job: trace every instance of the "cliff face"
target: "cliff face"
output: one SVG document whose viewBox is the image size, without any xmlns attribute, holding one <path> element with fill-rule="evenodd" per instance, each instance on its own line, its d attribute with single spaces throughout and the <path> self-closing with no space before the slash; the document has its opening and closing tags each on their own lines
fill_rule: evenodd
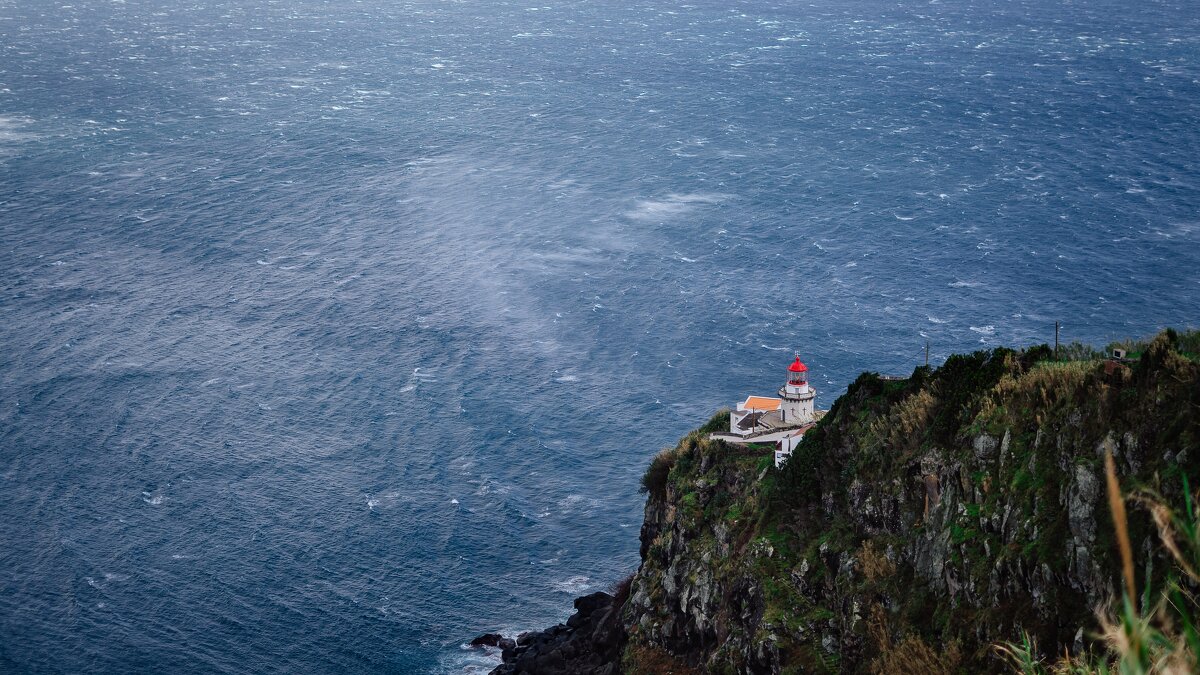
<svg viewBox="0 0 1200 675">
<path fill-rule="evenodd" d="M 773 467 L 771 448 L 745 448 L 707 439 L 710 432 L 728 423 L 725 413 L 655 458 L 644 480 L 648 495 L 641 535 L 642 562 L 624 597 L 613 604 L 620 617 L 619 649 L 606 648 L 625 673 L 988 672 L 1002 669 L 989 646 L 1028 630 L 1047 654 L 1085 648 L 1096 625 L 1095 610 L 1117 590 L 1120 573 L 1104 489 L 1103 454 L 1112 451 L 1125 490 L 1138 485 L 1178 502 L 1186 478 L 1200 479 L 1200 366 L 1174 349 L 1174 334 L 1157 337 L 1136 362 L 1053 362 L 1046 347 L 1019 352 L 1003 349 L 953 357 L 936 371 L 920 368 L 906 381 L 862 375 L 778 471 Z M 1135 507 L 1129 526 L 1141 568 L 1158 577 L 1169 565 L 1158 555 L 1151 518 Z"/>
<path fill-rule="evenodd" d="M 988 647 L 1027 629 L 1048 654 L 1083 648 L 1096 624 L 1095 611 L 1119 586 L 1119 567 L 1104 492 L 1103 455 L 1112 451 L 1125 488 L 1139 484 L 1179 500 L 1185 476 L 1200 477 L 1200 366 L 1175 352 L 1170 334 L 1156 338 L 1137 362 L 1052 362 L 1045 347 L 1020 353 L 1002 349 L 952 358 L 934 373 L 920 368 L 907 381 L 886 381 L 869 374 L 858 379 L 779 472 L 772 467 L 769 449 L 745 449 L 708 440 L 706 432 L 725 423 L 721 415 L 660 457 L 647 475 L 648 497 L 641 536 L 643 561 L 622 614 L 628 635 L 623 668 L 629 672 L 658 672 L 665 664 L 711 672 L 750 673 L 825 672 L 977 672 L 1001 668 Z M 1143 561 L 1156 556 L 1154 529 L 1147 514 L 1134 510 L 1130 533 Z M 1157 560 L 1150 570 L 1167 570 L 1166 560 Z"/>
</svg>

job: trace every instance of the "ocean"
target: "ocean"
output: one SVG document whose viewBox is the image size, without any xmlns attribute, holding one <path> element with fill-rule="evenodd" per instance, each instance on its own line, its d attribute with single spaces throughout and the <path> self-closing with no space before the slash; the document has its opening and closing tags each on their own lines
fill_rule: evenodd
<svg viewBox="0 0 1200 675">
<path fill-rule="evenodd" d="M 567 618 L 575 595 L 607 588 L 637 567 L 640 475 L 652 455 L 736 399 L 777 389 L 794 352 L 804 357 L 824 408 L 863 370 L 900 374 L 958 351 L 1053 341 L 1056 320 L 1064 339 L 1098 343 L 1196 324 L 1200 280 L 1200 5 L 1189 2 L 901 0 L 628 1 L 0 0 L 0 672 L 484 673 L 495 661 L 462 645 L 481 632 L 537 629 Z"/>
</svg>

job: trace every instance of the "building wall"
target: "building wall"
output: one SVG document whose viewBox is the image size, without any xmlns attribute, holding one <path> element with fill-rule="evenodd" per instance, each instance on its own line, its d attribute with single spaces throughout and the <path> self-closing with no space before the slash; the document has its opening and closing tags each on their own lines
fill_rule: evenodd
<svg viewBox="0 0 1200 675">
<path fill-rule="evenodd" d="M 791 457 L 792 453 L 803 437 L 803 433 L 795 436 L 786 437 L 778 441 L 776 449 L 774 453 L 774 461 L 776 468 L 781 467 Z"/>
<path fill-rule="evenodd" d="M 814 420 L 814 404 L 815 398 L 806 400 L 784 400 L 784 406 L 786 421 L 790 424 L 805 424 Z"/>
<path fill-rule="evenodd" d="M 738 428 L 738 423 L 748 415 L 752 411 L 739 410 L 731 411 L 730 418 L 730 433 L 741 435 L 746 435 L 746 432 Z"/>
</svg>

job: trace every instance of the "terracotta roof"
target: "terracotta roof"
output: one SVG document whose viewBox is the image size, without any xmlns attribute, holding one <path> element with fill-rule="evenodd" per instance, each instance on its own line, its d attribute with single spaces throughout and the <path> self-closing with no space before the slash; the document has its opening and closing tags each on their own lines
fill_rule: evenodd
<svg viewBox="0 0 1200 675">
<path fill-rule="evenodd" d="M 745 410 L 771 411 L 780 409 L 783 399 L 757 396 L 749 396 L 742 405 L 742 409 Z"/>
</svg>

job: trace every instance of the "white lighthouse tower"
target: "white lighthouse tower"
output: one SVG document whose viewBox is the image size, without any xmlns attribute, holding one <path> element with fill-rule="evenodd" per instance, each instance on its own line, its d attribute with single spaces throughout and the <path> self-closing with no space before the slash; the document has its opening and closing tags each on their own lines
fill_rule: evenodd
<svg viewBox="0 0 1200 675">
<path fill-rule="evenodd" d="M 781 411 L 782 421 L 789 425 L 798 425 L 807 424 L 814 421 L 814 404 L 817 392 L 809 384 L 807 380 L 807 366 L 801 362 L 800 358 L 797 354 L 793 363 L 788 366 L 786 383 L 779 391 L 779 395 L 782 400 Z"/>
<path fill-rule="evenodd" d="M 776 468 L 781 467 L 791 457 L 793 450 L 799 446 L 804 436 L 827 411 L 815 410 L 816 390 L 811 387 L 807 379 L 808 368 L 797 355 L 792 363 L 788 366 L 786 382 L 778 391 L 779 398 L 750 395 L 745 401 L 737 403 L 729 416 L 730 427 L 728 431 L 715 431 L 709 437 L 735 444 L 746 445 L 775 444 L 774 460 Z"/>
</svg>

